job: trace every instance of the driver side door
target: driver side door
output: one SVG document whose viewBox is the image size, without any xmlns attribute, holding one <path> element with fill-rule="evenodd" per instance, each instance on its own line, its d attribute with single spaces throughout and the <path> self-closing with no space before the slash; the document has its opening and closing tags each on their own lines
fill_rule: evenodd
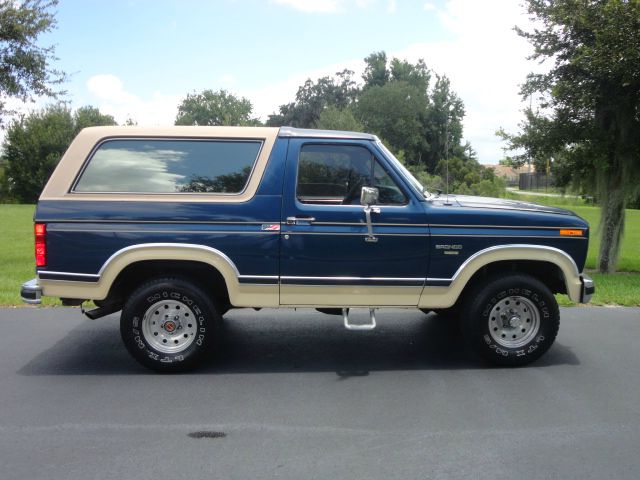
<svg viewBox="0 0 640 480">
<path fill-rule="evenodd" d="M 424 206 L 403 183 L 398 175 L 371 142 L 306 139 L 290 139 L 285 176 L 282 212 L 280 271 L 280 303 L 284 305 L 317 306 L 416 306 L 425 281 L 428 264 L 428 228 Z M 362 186 L 373 186 L 379 189 L 379 199 L 371 216 L 373 237 L 369 236 L 364 207 L 359 203 Z"/>
</svg>

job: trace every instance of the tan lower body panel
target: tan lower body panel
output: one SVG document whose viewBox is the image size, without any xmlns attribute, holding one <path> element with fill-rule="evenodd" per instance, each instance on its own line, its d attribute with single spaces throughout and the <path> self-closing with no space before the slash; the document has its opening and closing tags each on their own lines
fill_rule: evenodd
<svg viewBox="0 0 640 480">
<path fill-rule="evenodd" d="M 234 306 L 241 307 L 279 307 L 279 285 L 257 285 L 233 283 L 229 285 L 229 293 L 231 302 Z M 96 300 L 101 300 L 105 299 L 108 293 L 108 289 L 99 282 L 94 283 L 52 280 L 47 280 L 39 279 L 38 283 L 43 288 L 43 296 L 79 299 Z"/>
<path fill-rule="evenodd" d="M 377 306 L 391 306 L 416 307 L 423 287 L 358 286 L 292 285 L 281 285 L 280 302 L 282 306 L 319 306 L 326 307 Z"/>
</svg>

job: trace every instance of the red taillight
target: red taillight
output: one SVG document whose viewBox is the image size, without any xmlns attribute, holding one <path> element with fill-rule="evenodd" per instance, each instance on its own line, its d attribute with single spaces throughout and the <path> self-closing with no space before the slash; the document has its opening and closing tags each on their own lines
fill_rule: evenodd
<svg viewBox="0 0 640 480">
<path fill-rule="evenodd" d="M 34 225 L 35 241 L 35 249 L 36 267 L 42 267 L 46 266 L 46 224 L 37 223 Z"/>
</svg>

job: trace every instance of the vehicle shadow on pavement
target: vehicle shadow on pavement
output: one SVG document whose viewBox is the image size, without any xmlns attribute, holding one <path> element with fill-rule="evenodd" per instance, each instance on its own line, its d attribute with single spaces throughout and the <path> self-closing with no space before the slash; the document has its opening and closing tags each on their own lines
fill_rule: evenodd
<svg viewBox="0 0 640 480">
<path fill-rule="evenodd" d="M 319 372 L 334 371 L 341 380 L 356 376 L 365 376 L 374 371 L 431 370 L 470 370 L 491 368 L 470 353 L 465 346 L 458 324 L 451 319 L 411 310 L 382 312 L 378 315 L 378 327 L 372 331 L 347 331 L 342 325 L 342 317 L 322 314 L 311 310 L 267 310 L 257 313 L 250 310 L 231 311 L 225 318 L 220 348 L 212 360 L 193 374 L 269 373 L 274 372 Z M 16 373 L 23 375 L 107 375 L 148 374 L 152 372 L 140 366 L 129 356 L 121 342 L 118 327 L 118 315 L 113 315 L 94 322 L 88 321 L 73 329 L 60 341 L 34 358 Z M 548 353 L 533 365 L 537 367 L 560 365 L 576 365 L 581 363 L 570 349 L 556 342 Z"/>
</svg>

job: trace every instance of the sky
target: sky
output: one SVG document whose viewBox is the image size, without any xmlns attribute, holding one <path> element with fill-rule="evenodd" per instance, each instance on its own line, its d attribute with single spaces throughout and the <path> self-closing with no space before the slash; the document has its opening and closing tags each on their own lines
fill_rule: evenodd
<svg viewBox="0 0 640 480">
<path fill-rule="evenodd" d="M 453 89 L 465 103 L 464 136 L 477 153 L 479 161 L 486 164 L 497 163 L 504 155 L 502 141 L 494 135 L 500 126 L 515 133 L 524 105 L 518 93 L 528 72 L 540 67 L 526 58 L 531 52 L 529 45 L 512 30 L 515 25 L 528 28 L 531 24 L 518 0 L 132 0 L 61 0 L 56 9 L 57 28 L 40 39 L 42 44 L 53 44 L 58 58 L 54 66 L 69 74 L 64 98 L 74 108 L 92 104 L 122 123 L 129 117 L 145 126 L 173 124 L 180 101 L 189 93 L 223 88 L 236 95 L 248 98 L 254 106 L 254 114 L 264 120 L 282 104 L 293 101 L 298 88 L 308 78 L 315 79 L 348 68 L 361 75 L 365 57 L 374 52 L 385 51 L 388 55 L 414 62 L 421 58 L 437 73 L 450 77 Z"/>
</svg>

